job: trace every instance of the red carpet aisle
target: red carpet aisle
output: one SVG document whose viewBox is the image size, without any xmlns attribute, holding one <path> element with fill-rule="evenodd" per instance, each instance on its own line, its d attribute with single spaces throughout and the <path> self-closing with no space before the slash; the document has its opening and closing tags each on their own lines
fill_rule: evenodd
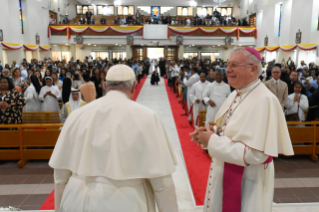
<svg viewBox="0 0 319 212">
<path fill-rule="evenodd" d="M 171 107 L 175 122 L 184 157 L 188 174 L 193 192 L 196 203 L 196 205 L 203 205 L 205 196 L 207 182 L 209 171 L 210 164 L 210 160 L 206 152 L 194 142 L 191 142 L 191 137 L 190 139 L 189 133 L 193 131 L 193 129 L 189 123 L 187 116 L 180 116 L 185 112 L 182 108 L 181 104 L 178 103 L 178 99 L 174 93 L 166 86 L 167 93 Z M 165 84 L 167 85 L 167 80 L 165 80 Z"/>
<path fill-rule="evenodd" d="M 52 191 L 52 192 L 42 205 L 39 209 L 40 210 L 54 210 L 54 191 Z M 141 79 L 140 84 L 139 83 L 135 92 L 134 100 L 135 102 L 144 84 L 146 79 L 147 79 L 147 77 L 143 77 L 145 78 Z"/>
</svg>

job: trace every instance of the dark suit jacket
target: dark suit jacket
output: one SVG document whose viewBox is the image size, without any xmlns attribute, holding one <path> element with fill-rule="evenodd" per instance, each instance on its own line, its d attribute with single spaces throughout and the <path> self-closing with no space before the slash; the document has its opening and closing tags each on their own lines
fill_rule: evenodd
<svg viewBox="0 0 319 212">
<path fill-rule="evenodd" d="M 310 90 L 312 93 L 311 97 L 308 98 L 309 104 L 309 110 L 307 116 L 307 121 L 313 121 L 317 118 L 319 118 L 319 88 L 315 89 L 312 87 Z"/>
<path fill-rule="evenodd" d="M 84 18 L 80 18 L 79 20 L 80 24 L 85 24 L 85 19 Z"/>
<path fill-rule="evenodd" d="M 86 13 L 86 17 L 87 19 L 91 19 L 92 15 L 93 15 L 91 11 L 87 11 Z"/>
<path fill-rule="evenodd" d="M 106 24 L 106 19 L 104 18 L 103 17 L 100 21 L 101 24 Z"/>
</svg>

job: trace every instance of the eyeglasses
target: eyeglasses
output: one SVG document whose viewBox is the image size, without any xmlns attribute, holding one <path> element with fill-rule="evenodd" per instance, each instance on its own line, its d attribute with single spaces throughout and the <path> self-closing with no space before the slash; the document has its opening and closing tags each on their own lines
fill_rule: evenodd
<svg viewBox="0 0 319 212">
<path fill-rule="evenodd" d="M 246 66 L 255 65 L 253 64 L 240 64 L 234 63 L 230 63 L 229 62 L 228 67 L 235 69 L 240 67 L 241 66 Z"/>
</svg>

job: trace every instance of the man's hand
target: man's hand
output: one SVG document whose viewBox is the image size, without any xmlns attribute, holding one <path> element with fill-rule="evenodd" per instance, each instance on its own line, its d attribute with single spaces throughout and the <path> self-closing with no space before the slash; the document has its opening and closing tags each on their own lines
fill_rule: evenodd
<svg viewBox="0 0 319 212">
<path fill-rule="evenodd" d="M 309 86 L 310 89 L 312 86 L 310 82 L 308 81 L 310 80 L 306 80 L 305 83 L 306 84 Z"/>
<path fill-rule="evenodd" d="M 202 103 L 205 107 L 206 105 L 206 104 L 204 100 L 202 100 Z"/>
<path fill-rule="evenodd" d="M 209 102 L 208 102 L 211 107 L 215 107 L 217 105 L 213 102 L 215 101 L 209 100 Z"/>
<path fill-rule="evenodd" d="M 200 99 L 196 99 L 195 103 L 196 101 L 196 103 L 200 103 Z"/>
<path fill-rule="evenodd" d="M 0 109 L 6 110 L 6 109 L 11 107 L 12 106 L 7 103 L 8 102 L 3 101 L 1 102 L 0 103 Z"/>
<path fill-rule="evenodd" d="M 192 133 L 190 133 L 191 138 L 192 136 L 192 141 L 196 141 L 198 143 L 204 145 L 202 146 L 207 146 L 211 135 L 215 133 L 213 129 L 213 127 L 209 127 L 207 124 L 206 127 L 201 127 L 199 128 L 195 127 L 195 131 Z"/>
</svg>

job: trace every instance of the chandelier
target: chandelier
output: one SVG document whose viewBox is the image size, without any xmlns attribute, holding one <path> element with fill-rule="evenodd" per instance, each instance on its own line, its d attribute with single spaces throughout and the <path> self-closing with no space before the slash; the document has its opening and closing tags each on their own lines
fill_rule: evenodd
<svg viewBox="0 0 319 212">
<path fill-rule="evenodd" d="M 197 2 L 195 1 L 191 1 L 190 4 L 191 7 L 196 7 L 197 6 Z"/>
<path fill-rule="evenodd" d="M 214 3 L 220 4 L 226 1 L 224 0 L 213 0 Z"/>
<path fill-rule="evenodd" d="M 114 3 L 115 8 L 116 7 L 121 6 L 121 2 L 119 0 L 115 0 Z"/>
</svg>

